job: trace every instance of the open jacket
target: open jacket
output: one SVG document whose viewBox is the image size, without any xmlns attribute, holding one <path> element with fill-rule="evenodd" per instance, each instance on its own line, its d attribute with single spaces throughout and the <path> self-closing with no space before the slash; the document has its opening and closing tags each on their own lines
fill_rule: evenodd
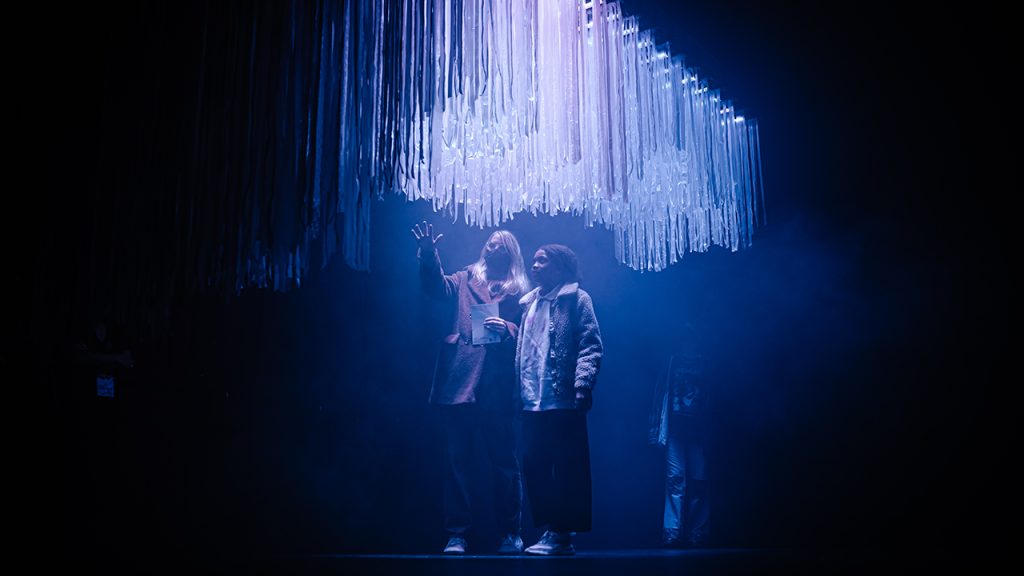
<svg viewBox="0 0 1024 576">
<path fill-rule="evenodd" d="M 593 307 L 592 299 L 586 291 L 578 287 L 578 282 L 563 285 L 551 305 L 549 330 L 550 344 L 547 366 L 557 384 L 556 389 L 575 398 L 575 389 L 592 390 L 595 385 L 603 353 L 603 346 L 599 326 Z M 540 288 L 535 288 L 520 299 L 521 317 L 525 318 L 532 304 L 539 296 Z M 515 363 L 517 383 L 519 381 L 522 349 L 521 340 L 517 340 Z"/>
<path fill-rule="evenodd" d="M 649 419 L 649 444 L 666 445 L 669 433 L 669 414 L 686 417 L 694 421 L 705 418 L 709 399 L 705 376 L 706 368 L 705 358 L 700 353 L 689 351 L 671 355 L 667 364 L 658 374 L 655 388 L 654 397 Z"/>
<path fill-rule="evenodd" d="M 519 395 L 513 365 L 520 318 L 520 310 L 516 300 L 520 294 L 501 294 L 492 298 L 486 285 L 473 279 L 467 267 L 448 276 L 443 272 L 437 251 L 435 250 L 420 256 L 420 277 L 423 290 L 432 297 L 454 303 L 453 315 L 438 352 L 429 399 L 429 403 L 445 405 L 475 403 L 486 409 L 510 410 L 518 407 Z M 500 317 L 506 321 L 510 333 L 501 342 L 476 346 L 472 342 L 471 306 L 491 302 L 498 302 Z"/>
</svg>

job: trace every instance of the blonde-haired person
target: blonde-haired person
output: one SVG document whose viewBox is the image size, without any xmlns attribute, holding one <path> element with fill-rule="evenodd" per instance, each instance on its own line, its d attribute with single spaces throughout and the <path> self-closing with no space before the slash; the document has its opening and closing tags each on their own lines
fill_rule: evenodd
<svg viewBox="0 0 1024 576">
<path fill-rule="evenodd" d="M 493 483 L 493 498 L 497 524 L 504 536 L 496 551 L 505 554 L 521 553 L 522 477 L 513 427 L 519 404 L 519 392 L 515 381 L 514 360 L 520 317 L 519 298 L 529 287 L 519 243 L 511 232 L 500 230 L 493 232 L 484 245 L 476 262 L 451 274 L 444 273 L 437 248 L 443 234 L 435 235 L 431 224 L 424 222 L 413 227 L 412 233 L 417 242 L 422 287 L 429 296 L 455 303 L 454 312 L 438 355 L 429 401 L 438 407 L 445 432 L 447 469 L 445 477 L 444 524 L 449 539 L 443 551 L 448 554 L 465 554 L 468 548 L 467 535 L 471 527 L 472 515 L 470 482 L 475 461 L 475 442 L 480 438 L 487 452 Z M 473 344 L 472 306 L 492 303 L 497 305 L 498 315 L 484 318 L 483 326 L 500 338 L 496 343 Z"/>
</svg>

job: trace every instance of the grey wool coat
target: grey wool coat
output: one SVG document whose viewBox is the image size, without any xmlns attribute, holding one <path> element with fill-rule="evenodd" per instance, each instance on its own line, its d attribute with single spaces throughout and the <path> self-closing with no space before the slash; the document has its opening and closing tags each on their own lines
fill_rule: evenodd
<svg viewBox="0 0 1024 576">
<path fill-rule="evenodd" d="M 517 409 L 519 401 L 519 393 L 513 364 L 520 319 L 519 294 L 502 294 L 492 298 L 486 284 L 474 280 L 467 267 L 449 275 L 443 272 L 437 250 L 420 255 L 420 276 L 423 289 L 429 296 L 453 303 L 453 313 L 438 352 L 429 399 L 431 404 L 450 405 L 474 403 L 485 409 L 502 411 Z M 504 319 L 509 330 L 508 336 L 501 342 L 482 345 L 472 345 L 471 305 L 498 302 L 500 318 Z"/>
<path fill-rule="evenodd" d="M 550 341 L 548 365 L 556 384 L 557 394 L 571 394 L 575 399 L 575 390 L 582 389 L 590 391 L 594 388 L 601 363 L 603 352 L 602 338 L 590 295 L 575 283 L 563 285 L 551 306 L 549 332 Z M 521 317 L 525 318 L 531 305 L 539 296 L 540 288 L 535 288 L 520 299 Z M 515 363 L 517 383 L 519 381 L 519 369 L 522 351 L 521 338 L 517 343 Z"/>
</svg>

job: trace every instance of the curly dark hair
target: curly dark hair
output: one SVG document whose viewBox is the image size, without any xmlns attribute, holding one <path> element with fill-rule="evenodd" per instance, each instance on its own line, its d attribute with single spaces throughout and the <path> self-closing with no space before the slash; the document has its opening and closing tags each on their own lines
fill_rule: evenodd
<svg viewBox="0 0 1024 576">
<path fill-rule="evenodd" d="M 577 255 L 568 247 L 561 244 L 546 244 L 537 249 L 544 251 L 551 263 L 555 265 L 560 272 L 564 282 L 580 282 L 582 278 L 579 272 L 579 265 Z"/>
</svg>

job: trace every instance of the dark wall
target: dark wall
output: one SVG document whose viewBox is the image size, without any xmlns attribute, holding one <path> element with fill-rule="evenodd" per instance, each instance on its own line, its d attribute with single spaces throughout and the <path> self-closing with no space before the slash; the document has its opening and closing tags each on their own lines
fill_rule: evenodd
<svg viewBox="0 0 1024 576">
<path fill-rule="evenodd" d="M 956 93 L 936 88 L 972 56 L 949 44 L 950 32 L 971 24 L 948 13 L 929 26 L 860 5 L 846 14 L 812 6 L 765 7 L 719 2 L 713 7 L 666 8 L 660 3 L 635 0 L 624 5 L 760 123 L 768 213 L 749 250 L 691 255 L 664 272 L 640 274 L 614 262 L 611 234 L 571 218 L 519 216 L 507 226 L 518 235 L 528 258 L 541 243 L 562 242 L 576 248 L 605 338 L 606 356 L 591 417 L 596 529 L 580 538 L 580 547 L 650 547 L 660 535 L 662 453 L 645 442 L 655 376 L 683 321 L 695 322 L 707 340 L 716 371 L 712 452 L 714 541 L 722 546 L 865 545 L 883 552 L 904 542 L 979 544 L 997 536 L 984 511 L 1001 505 L 999 471 L 1012 422 L 995 416 L 1009 330 L 1009 283 L 1003 218 L 987 199 L 971 162 L 976 134 Z M 180 168 L 182 142 L 164 139 L 191 111 L 181 102 L 191 89 L 187 65 L 196 54 L 196 6 L 159 4 L 132 12 L 94 13 L 90 7 L 58 15 L 53 53 L 37 66 L 48 71 L 59 56 L 63 74 L 45 74 L 52 132 L 46 226 L 34 231 L 27 341 L 61 458 L 55 464 L 67 545 L 102 555 L 169 547 L 200 555 L 231 551 L 434 551 L 440 547 L 440 430 L 426 401 L 441 310 L 420 295 L 410 225 L 428 218 L 444 232 L 443 262 L 449 270 L 473 261 L 489 231 L 470 229 L 392 195 L 374 204 L 370 271 L 356 272 L 335 259 L 290 291 L 178 291 L 167 301 L 145 298 L 152 251 L 111 262 L 112 246 L 161 236 L 123 222 L 126 213 L 161 210 L 159 191 Z M 103 311 L 112 311 L 120 339 L 133 350 L 136 366 L 120 375 L 115 399 L 95 398 L 67 354 Z M 495 536 L 484 515 L 479 536 Z"/>
</svg>

